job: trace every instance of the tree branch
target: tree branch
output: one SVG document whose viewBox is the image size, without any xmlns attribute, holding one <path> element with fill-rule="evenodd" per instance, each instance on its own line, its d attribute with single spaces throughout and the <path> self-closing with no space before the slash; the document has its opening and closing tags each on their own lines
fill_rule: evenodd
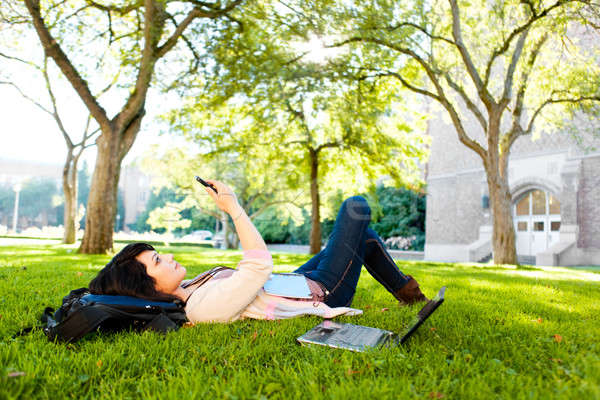
<svg viewBox="0 0 600 400">
<path fill-rule="evenodd" d="M 107 6 L 107 5 L 100 4 L 93 0 L 86 0 L 87 4 L 95 8 L 103 11 L 112 12 L 116 12 L 122 15 L 125 15 L 132 11 L 141 7 L 143 3 L 143 0 L 137 0 L 133 2 L 129 5 L 125 7 L 119 7 L 112 5 Z"/>
<path fill-rule="evenodd" d="M 398 74 L 394 75 L 402 82 L 405 87 L 415 92 L 432 98 L 439 102 L 449 113 L 461 142 L 474 151 L 480 156 L 485 164 L 487 163 L 487 157 L 486 150 L 476 141 L 470 138 L 465 131 L 464 126 L 456 110 L 447 97 L 440 83 L 435 70 L 423 59 L 413 51 L 375 38 L 352 37 L 334 45 L 337 46 L 342 46 L 348 43 L 357 42 L 368 42 L 378 44 L 409 56 L 419 63 L 424 70 L 430 81 L 436 89 L 437 95 L 424 89 L 417 88 L 411 85 Z"/>
<path fill-rule="evenodd" d="M 506 138 L 503 138 L 501 145 L 503 151 L 510 148 L 517 138 L 525 133 L 521 125 L 521 119 L 523 110 L 524 100 L 530 74 L 533 69 L 537 57 L 548 38 L 548 34 L 544 34 L 534 46 L 532 50 L 524 70 L 520 86 L 518 90 L 514 109 L 512 113 L 512 126 L 510 131 Z"/>
<path fill-rule="evenodd" d="M 335 142 L 330 142 L 319 145 L 315 150 L 316 153 L 319 153 L 322 149 L 327 148 L 340 147 L 340 143 L 337 141 Z"/>
<path fill-rule="evenodd" d="M 155 65 L 158 58 L 157 53 L 158 43 L 163 32 L 166 18 L 165 4 L 154 0 L 144 0 L 144 25 L 143 29 L 144 45 L 135 84 L 135 88 L 127 100 L 124 106 L 114 119 L 117 123 L 119 130 L 123 133 L 128 130 L 132 132 L 134 131 L 127 128 L 138 119 L 143 110 Z"/>
<path fill-rule="evenodd" d="M 36 69 L 40 70 L 40 67 L 34 63 L 30 61 L 25 60 L 14 56 L 10 56 L 0 52 L 0 57 L 6 58 L 6 59 L 20 62 Z"/>
<path fill-rule="evenodd" d="M 199 8 L 195 8 L 189 12 L 185 19 L 178 25 L 172 35 L 166 40 L 164 44 L 159 47 L 156 52 L 156 57 L 160 58 L 165 55 L 168 51 L 172 49 L 176 43 L 178 39 L 189 25 L 195 18 L 202 17 L 207 17 L 211 14 L 203 13 Z"/>
<path fill-rule="evenodd" d="M 88 119 L 87 119 L 83 137 L 81 142 L 78 143 L 74 146 L 81 146 L 82 150 L 92 146 L 96 143 L 92 143 L 88 145 L 86 145 L 87 140 L 91 139 L 94 135 L 100 131 L 100 129 L 98 128 L 90 132 L 89 133 L 89 128 L 91 120 L 91 116 L 88 116 Z"/>
<path fill-rule="evenodd" d="M 410 22 L 401 22 L 394 26 L 390 26 L 383 29 L 390 31 L 390 32 L 403 27 L 412 27 L 420 31 L 426 35 L 430 38 L 434 40 L 439 40 L 443 41 L 452 45 L 456 45 L 456 43 L 450 39 L 440 36 L 434 35 L 428 31 L 423 27 L 417 24 Z"/>
<path fill-rule="evenodd" d="M 462 39 L 462 34 L 460 21 L 459 8 L 456 0 L 449 0 L 451 6 L 452 16 L 452 30 L 455 43 L 461 57 L 466 67 L 467 71 L 473 82 L 478 92 L 480 97 L 486 106 L 491 109 L 495 102 L 492 97 L 487 88 L 484 84 L 480 76 Z"/>
<path fill-rule="evenodd" d="M 194 70 L 196 70 L 200 59 L 200 57 L 197 52 L 193 45 L 182 32 L 181 37 L 181 39 L 185 42 L 188 48 L 191 52 L 193 56 L 195 61 L 194 60 L 195 67 L 194 65 Z M 172 15 L 167 16 L 172 22 L 174 26 L 178 25 L 176 20 L 175 19 Z"/>
<path fill-rule="evenodd" d="M 165 10 L 166 4 L 152 0 L 145 0 L 144 29 L 144 48 L 142 52 L 142 57 L 134 91 L 118 116 L 119 125 L 127 126 L 134 120 L 144 105 L 148 88 L 149 88 L 155 62 L 173 48 L 179 38 L 194 19 L 199 17 L 216 18 L 230 11 L 242 2 L 242 0 L 236 0 L 223 8 L 213 8 L 214 11 L 209 12 L 202 10 L 197 6 L 191 10 L 183 21 L 178 25 L 173 33 L 160 47 L 158 43 L 163 32 L 165 21 L 168 16 Z M 207 7 L 211 5 L 209 3 L 189 1 L 189 2 Z"/>
<path fill-rule="evenodd" d="M 25 0 L 28 11 L 32 18 L 36 31 L 47 56 L 52 58 L 75 90 L 99 125 L 105 130 L 110 130 L 110 122 L 103 107 L 100 106 L 96 99 L 92 94 L 86 82 L 77 71 L 50 32 L 45 24 L 41 15 L 39 0 Z"/>
<path fill-rule="evenodd" d="M 485 163 L 486 161 L 485 150 L 479 143 L 468 136 L 458 114 L 455 109 L 444 94 L 437 95 L 424 89 L 418 88 L 409 84 L 400 74 L 390 71 L 385 74 L 382 74 L 382 76 L 387 74 L 396 78 L 408 89 L 416 93 L 430 97 L 439 102 L 447 111 L 449 113 L 461 142 L 474 151 L 479 155 Z M 486 131 L 486 123 L 483 119 L 484 131 Z"/>
<path fill-rule="evenodd" d="M 217 212 L 204 208 L 198 205 L 195 205 L 196 209 L 197 208 L 204 213 L 212 216 L 218 220 L 220 220 L 221 219 L 221 215 Z"/>
<path fill-rule="evenodd" d="M 579 103 L 583 101 L 593 101 L 600 102 L 600 96 L 578 96 L 580 97 L 570 98 L 548 99 L 545 101 L 535 110 L 524 134 L 529 134 L 531 133 L 536 119 L 544 108 L 550 104 L 567 103 Z"/>
<path fill-rule="evenodd" d="M 512 89 L 515 70 L 516 70 L 516 66 L 521 56 L 525 41 L 529 33 L 529 29 L 527 28 L 520 35 L 518 40 L 509 65 L 505 79 L 503 92 L 502 97 L 499 103 L 502 110 L 509 103 L 512 93 Z"/>
<path fill-rule="evenodd" d="M 487 129 L 487 122 L 483 114 L 479 109 L 476 104 L 472 101 L 466 93 L 464 89 L 454 81 L 453 81 L 448 73 L 444 75 L 449 86 L 457 92 L 461 97 L 465 103 L 468 109 L 474 114 L 480 125 L 485 132 Z"/>
<path fill-rule="evenodd" d="M 236 7 L 241 4 L 244 0 L 237 0 L 233 1 L 224 8 L 220 8 L 220 2 L 213 3 L 209 3 L 197 0 L 187 0 L 187 2 L 196 6 L 197 7 L 203 7 L 207 8 L 213 12 L 206 12 L 209 14 L 208 18 L 215 18 L 223 15 L 231 11 Z"/>
<path fill-rule="evenodd" d="M 531 27 L 531 25 L 538 20 L 546 16 L 549 12 L 558 7 L 560 7 L 569 2 L 574 0 L 559 0 L 555 3 L 538 14 L 535 10 L 534 6 L 529 1 L 523 0 L 521 1 L 528 6 L 532 15 L 524 24 L 519 26 L 512 31 L 502 45 L 502 46 L 494 51 L 487 64 L 485 74 L 484 83 L 486 87 L 488 86 L 492 66 L 496 58 L 507 51 L 515 37 Z"/>
<path fill-rule="evenodd" d="M 401 82 L 403 86 L 410 90 L 414 92 L 425 96 L 430 97 L 440 102 L 442 101 L 439 95 L 422 88 L 417 87 L 409 83 L 398 73 L 391 71 L 386 71 L 382 73 L 376 75 L 381 76 L 391 76 L 397 79 Z"/>
<path fill-rule="evenodd" d="M 11 86 L 17 90 L 21 96 L 29 101 L 46 113 L 47 113 L 51 116 L 53 116 L 52 112 L 46 108 L 38 102 L 23 92 L 17 85 L 12 82 L 4 81 L 0 81 L 0 84 L 8 85 Z"/>
<path fill-rule="evenodd" d="M 257 217 L 265 211 L 271 206 L 277 204 L 293 203 L 294 202 L 287 199 L 284 200 L 272 201 L 271 201 L 264 204 L 256 211 L 249 216 L 251 219 L 255 219 Z"/>
<path fill-rule="evenodd" d="M 47 91 L 49 95 L 53 109 L 52 115 L 56 122 L 61 132 L 69 150 L 72 150 L 74 146 L 73 143 L 66 130 L 59 115 L 56 103 L 56 99 L 53 92 L 47 70 L 48 58 L 49 57 L 45 56 L 43 65 L 42 72 L 45 82 Z"/>
</svg>

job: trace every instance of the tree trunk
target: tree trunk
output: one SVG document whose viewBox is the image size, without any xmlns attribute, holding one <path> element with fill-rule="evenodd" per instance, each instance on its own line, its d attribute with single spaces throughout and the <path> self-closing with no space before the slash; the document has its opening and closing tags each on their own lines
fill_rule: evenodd
<svg viewBox="0 0 600 400">
<path fill-rule="evenodd" d="M 311 219 L 311 227 L 309 243 L 310 247 L 310 254 L 317 254 L 321 249 L 321 236 L 320 213 L 320 202 L 318 180 L 318 154 L 315 150 L 311 148 L 310 151 L 311 175 L 310 187 L 312 208 Z"/>
<path fill-rule="evenodd" d="M 497 177 L 498 184 L 494 184 L 492 179 L 488 178 L 488 183 L 493 219 L 493 242 L 494 264 L 517 264 L 515 234 L 512 212 L 512 201 L 506 178 L 498 177 Z"/>
<path fill-rule="evenodd" d="M 77 194 L 77 159 L 73 157 L 72 150 L 70 150 L 63 169 L 63 192 L 65 197 L 64 214 L 64 230 L 63 243 L 68 244 L 75 244 L 76 238 Z"/>
<path fill-rule="evenodd" d="M 81 150 L 77 155 L 73 155 L 74 151 L 74 147 L 69 143 L 68 144 L 69 148 L 67 158 L 63 170 L 63 190 L 65 198 L 64 215 L 64 230 L 63 243 L 67 244 L 71 244 L 75 243 L 77 230 L 78 192 L 78 178 L 77 171 L 78 161 L 81 154 Z"/>
<path fill-rule="evenodd" d="M 119 150 L 121 143 L 120 136 L 114 132 L 101 134 L 97 141 L 97 157 L 92 179 L 87 208 L 85 231 L 79 253 L 96 254 L 106 253 L 113 250 L 113 230 L 117 204 L 117 189 L 120 175 L 121 159 Z"/>
<path fill-rule="evenodd" d="M 221 232 L 223 236 L 223 241 L 220 247 L 222 249 L 228 249 L 229 224 L 227 219 L 229 218 L 227 213 L 223 211 L 221 211 L 221 224 L 222 228 Z"/>
<path fill-rule="evenodd" d="M 512 202 L 508 182 L 508 160 L 510 149 L 503 149 L 501 154 L 499 146 L 501 112 L 496 113 L 490 113 L 490 120 L 488 134 L 488 156 L 484 163 L 487 178 L 491 209 L 493 218 L 493 232 L 492 239 L 494 262 L 496 264 L 517 264 L 515 234 L 513 222 L 512 209 Z"/>
<path fill-rule="evenodd" d="M 512 212 L 512 202 L 508 182 L 508 164 L 510 147 L 506 148 L 500 143 L 500 124 L 502 113 L 502 108 L 496 108 L 489 111 L 489 122 L 487 135 L 488 141 L 487 157 L 484 162 L 488 185 L 493 222 L 493 228 L 492 243 L 494 260 L 494 264 L 517 264 L 516 249 L 516 240 Z"/>
<path fill-rule="evenodd" d="M 228 249 L 238 249 L 239 245 L 239 238 L 237 234 L 233 228 L 229 233 L 228 237 L 227 246 Z"/>
</svg>

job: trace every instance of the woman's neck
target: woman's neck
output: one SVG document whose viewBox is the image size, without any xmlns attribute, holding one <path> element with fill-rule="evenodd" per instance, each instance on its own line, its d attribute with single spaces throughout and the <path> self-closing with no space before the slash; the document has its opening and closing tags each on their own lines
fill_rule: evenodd
<svg viewBox="0 0 600 400">
<path fill-rule="evenodd" d="M 184 288 L 180 286 L 172 293 L 173 295 L 179 297 L 182 301 L 186 302 L 191 294 L 193 293 L 194 286 L 193 285 L 190 287 Z"/>
</svg>

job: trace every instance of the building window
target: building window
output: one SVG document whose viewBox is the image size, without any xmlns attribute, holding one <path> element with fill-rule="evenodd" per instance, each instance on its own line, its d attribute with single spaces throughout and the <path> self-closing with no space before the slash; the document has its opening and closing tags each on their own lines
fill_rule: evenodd
<svg viewBox="0 0 600 400">
<path fill-rule="evenodd" d="M 551 224 L 551 231 L 553 231 L 555 232 L 560 230 L 561 222 L 559 221 L 552 221 Z"/>
<path fill-rule="evenodd" d="M 522 215 L 529 215 L 529 199 L 530 197 L 528 193 L 526 196 L 525 196 L 518 202 L 517 207 L 517 215 L 521 216 Z"/>
<path fill-rule="evenodd" d="M 543 232 L 544 230 L 544 222 L 542 221 L 537 221 L 533 223 L 533 230 L 539 232 Z"/>
<path fill-rule="evenodd" d="M 518 230 L 518 231 L 525 232 L 527 231 L 527 225 L 528 225 L 526 221 L 520 221 L 517 226 Z"/>
<path fill-rule="evenodd" d="M 550 209 L 549 213 L 552 214 L 560 214 L 560 204 L 558 200 L 554 196 L 550 194 L 549 197 L 549 209 Z"/>
<path fill-rule="evenodd" d="M 544 192 L 540 190 L 534 190 L 531 195 L 532 199 L 532 215 L 542 215 L 546 214 L 546 197 Z"/>
</svg>

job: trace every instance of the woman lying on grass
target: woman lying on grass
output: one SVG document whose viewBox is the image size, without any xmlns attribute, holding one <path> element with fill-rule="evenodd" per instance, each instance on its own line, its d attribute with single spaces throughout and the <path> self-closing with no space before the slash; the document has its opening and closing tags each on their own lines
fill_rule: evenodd
<svg viewBox="0 0 600 400">
<path fill-rule="evenodd" d="M 144 243 L 129 244 L 109 262 L 90 283 L 89 288 L 93 294 L 127 295 L 162 300 L 181 300 L 185 302 L 185 311 L 190 322 L 228 322 L 243 318 L 266 319 L 278 319 L 310 314 L 331 318 L 343 314 L 351 315 L 361 312 L 348 307 L 352 301 L 363 265 L 402 305 L 427 300 L 412 277 L 406 276 L 401 272 L 385 249 L 380 238 L 372 229 L 368 228 L 371 211 L 366 200 L 360 196 L 350 197 L 342 204 L 326 247 L 294 272 L 304 275 L 313 296 L 311 300 L 296 299 L 271 295 L 263 291 L 263 286 L 268 280 L 273 268 L 273 263 L 264 241 L 241 206 L 232 190 L 222 182 L 209 180 L 216 188 L 218 195 L 211 189 L 204 187 L 220 209 L 228 213 L 232 218 L 243 249 L 243 259 L 239 262 L 237 270 L 221 270 L 205 283 L 183 282 L 187 270 L 173 259 L 171 254 L 159 255 L 152 246 Z"/>
</svg>

